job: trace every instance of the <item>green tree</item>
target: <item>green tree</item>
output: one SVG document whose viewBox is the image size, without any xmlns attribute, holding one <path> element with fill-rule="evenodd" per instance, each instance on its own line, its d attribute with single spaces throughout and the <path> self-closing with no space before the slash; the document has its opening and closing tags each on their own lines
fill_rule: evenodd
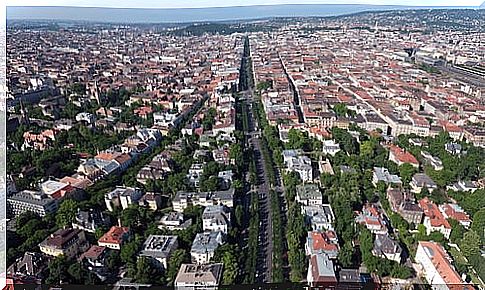
<svg viewBox="0 0 485 290">
<path fill-rule="evenodd" d="M 17 229 L 16 233 L 20 235 L 22 237 L 26 239 L 28 238 L 36 231 L 44 228 L 44 225 L 42 221 L 37 219 L 32 219 L 19 228 Z"/>
<path fill-rule="evenodd" d="M 213 125 L 215 124 L 215 117 L 217 114 L 217 113 L 216 109 L 211 107 L 208 110 L 204 116 L 203 121 L 202 119 L 202 124 L 205 130 L 211 130 Z"/>
<path fill-rule="evenodd" d="M 307 132 L 303 132 L 300 130 L 293 128 L 289 130 L 288 135 L 288 141 L 286 145 L 286 148 L 291 149 L 301 149 L 305 151 L 311 151 L 312 149 L 312 143 L 309 137 Z"/>
<path fill-rule="evenodd" d="M 214 257 L 214 261 L 223 263 L 224 267 L 223 274 L 223 279 L 222 281 L 223 285 L 234 285 L 239 271 L 238 255 L 238 251 L 237 246 L 230 244 L 226 244 L 221 246 L 217 249 Z"/>
<path fill-rule="evenodd" d="M 335 127 L 331 129 L 332 135 L 336 141 L 340 144 L 340 146 L 346 153 L 351 154 L 359 154 L 359 147 L 360 147 L 357 141 L 349 132 L 345 130 L 340 128 Z"/>
<path fill-rule="evenodd" d="M 434 231 L 430 233 L 428 237 L 428 240 L 443 244 L 447 241 L 446 240 L 444 236 L 441 232 Z"/>
<path fill-rule="evenodd" d="M 466 230 L 457 220 L 453 219 L 448 219 L 448 221 L 450 224 L 452 228 L 452 230 L 450 236 L 450 241 L 453 243 L 459 243 L 463 236 L 466 231 Z"/>
<path fill-rule="evenodd" d="M 200 189 L 202 192 L 213 191 L 217 191 L 219 186 L 219 178 L 216 176 L 210 176 L 210 177 L 204 180 L 200 180 Z"/>
<path fill-rule="evenodd" d="M 185 262 L 189 260 L 186 249 L 176 249 L 172 254 L 169 259 L 168 264 L 168 268 L 166 278 L 169 285 L 173 285 L 173 283 L 175 279 L 180 267 L 183 262 Z"/>
<path fill-rule="evenodd" d="M 235 221 L 236 225 L 240 228 L 242 228 L 243 224 L 244 213 L 244 209 L 243 209 L 242 205 L 238 204 L 235 209 Z"/>
<path fill-rule="evenodd" d="M 367 140 L 368 141 L 363 141 L 360 146 L 360 156 L 368 158 L 372 158 L 374 155 L 374 142 Z"/>
<path fill-rule="evenodd" d="M 470 257 L 479 254 L 480 250 L 480 237 L 474 230 L 470 230 L 463 235 L 463 239 L 461 240 L 460 247 L 463 253 L 466 257 Z"/>
<path fill-rule="evenodd" d="M 106 259 L 106 265 L 109 270 L 113 271 L 117 269 L 120 265 L 121 260 L 120 259 L 120 253 L 117 251 L 109 251 L 109 252 Z"/>
<path fill-rule="evenodd" d="M 22 227 L 28 222 L 31 220 L 40 220 L 40 216 L 30 211 L 27 211 L 23 213 L 16 217 L 15 224 L 16 228 L 18 229 Z"/>
<path fill-rule="evenodd" d="M 409 184 L 413 176 L 417 171 L 415 167 L 408 163 L 405 163 L 399 166 L 399 173 L 402 180 L 405 185 Z"/>
<path fill-rule="evenodd" d="M 263 91 L 269 88 L 272 88 L 272 81 L 270 80 L 266 80 L 268 81 L 263 81 L 258 83 L 256 87 L 256 90 L 259 91 Z"/>
<path fill-rule="evenodd" d="M 473 215 L 473 221 L 471 227 L 471 229 L 478 233 L 481 239 L 482 244 L 485 244 L 485 208 L 483 208 L 477 212 Z"/>
<path fill-rule="evenodd" d="M 152 262 L 146 257 L 138 257 L 136 264 L 136 271 L 135 278 L 136 282 L 146 284 L 158 284 L 163 283 L 164 279 L 162 273 L 158 267 L 154 266 Z"/>
<path fill-rule="evenodd" d="M 123 263 L 128 264 L 135 265 L 136 261 L 136 256 L 139 250 L 141 245 L 140 241 L 139 243 L 136 239 L 124 244 L 121 248 L 120 256 L 121 260 Z"/>
<path fill-rule="evenodd" d="M 62 255 L 51 260 L 48 264 L 48 275 L 45 282 L 49 285 L 58 285 L 63 282 L 66 282 L 68 276 L 66 272 L 67 266 L 66 260 Z"/>
<path fill-rule="evenodd" d="M 230 145 L 229 153 L 229 157 L 232 159 L 236 160 L 236 164 L 242 162 L 243 158 L 243 150 L 242 146 L 238 143 L 235 143 Z"/>
<path fill-rule="evenodd" d="M 342 117 L 343 117 L 347 116 L 348 112 L 348 108 L 347 108 L 346 104 L 342 103 L 338 103 L 334 105 L 333 109 L 337 116 Z"/>
<path fill-rule="evenodd" d="M 353 257 L 354 247 L 353 247 L 351 242 L 350 241 L 346 241 L 338 254 L 338 260 L 342 265 L 344 267 L 349 267 L 353 265 Z"/>
<path fill-rule="evenodd" d="M 73 284 L 83 285 L 90 285 L 95 283 L 97 279 L 95 279 L 95 275 L 83 267 L 82 263 L 78 262 L 74 263 L 69 266 L 67 272 L 70 276 Z"/>
<path fill-rule="evenodd" d="M 78 206 L 77 202 L 71 199 L 65 199 L 61 204 L 58 211 L 57 210 L 56 219 L 56 223 L 58 227 L 62 227 L 71 225 L 72 221 L 74 221 L 78 207 Z"/>
<path fill-rule="evenodd" d="M 418 233 L 417 235 L 419 240 L 423 240 L 421 238 L 426 236 L 426 228 L 423 224 L 419 224 L 417 227 Z"/>
</svg>

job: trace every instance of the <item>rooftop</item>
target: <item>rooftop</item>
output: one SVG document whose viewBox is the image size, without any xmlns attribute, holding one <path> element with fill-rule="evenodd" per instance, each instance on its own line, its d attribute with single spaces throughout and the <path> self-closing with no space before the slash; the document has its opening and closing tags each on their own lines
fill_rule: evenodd
<svg viewBox="0 0 485 290">
<path fill-rule="evenodd" d="M 156 258 L 164 258 L 168 257 L 173 250 L 177 247 L 177 236 L 155 235 L 150 235 L 144 243 L 140 255 L 153 257 Z"/>
<path fill-rule="evenodd" d="M 213 264 L 200 265 L 188 264 L 182 264 L 175 280 L 175 285 L 203 285 L 207 283 L 212 284 L 218 284 L 221 278 L 222 273 L 223 265 L 222 263 L 217 263 Z"/>
<path fill-rule="evenodd" d="M 128 227 L 124 227 L 114 226 L 98 240 L 98 243 L 118 244 L 122 244 L 126 239 L 130 231 Z"/>
</svg>

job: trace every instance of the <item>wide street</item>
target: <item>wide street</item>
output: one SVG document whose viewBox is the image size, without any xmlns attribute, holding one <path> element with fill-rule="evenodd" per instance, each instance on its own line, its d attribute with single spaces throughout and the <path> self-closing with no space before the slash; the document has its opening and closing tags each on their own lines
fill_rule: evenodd
<svg viewBox="0 0 485 290">
<path fill-rule="evenodd" d="M 259 198 L 260 220 L 258 242 L 258 251 L 256 281 L 259 283 L 270 283 L 272 278 L 273 235 L 269 193 L 270 187 L 263 157 L 261 153 L 260 127 L 256 120 L 252 105 L 253 96 L 251 91 L 244 91 L 242 100 L 250 110 L 247 111 L 249 122 L 248 143 L 253 149 L 258 177 L 258 184 L 252 185 L 252 189 L 258 193 Z M 248 200 L 250 195 L 248 194 Z"/>
</svg>

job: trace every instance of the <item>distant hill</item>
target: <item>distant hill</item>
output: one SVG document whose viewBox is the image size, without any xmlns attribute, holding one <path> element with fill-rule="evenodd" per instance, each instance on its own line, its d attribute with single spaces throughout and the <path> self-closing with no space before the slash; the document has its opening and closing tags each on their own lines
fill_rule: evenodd
<svg viewBox="0 0 485 290">
<path fill-rule="evenodd" d="M 23 7 L 17 6 L 7 6 L 7 19 L 56 20 L 68 20 L 102 22 L 127 23 L 172 23 L 208 21 L 242 20 L 267 18 L 276 17 L 299 17 L 322 16 L 331 16 L 355 13 L 365 11 L 438 8 L 442 9 L 451 8 L 473 8 L 471 7 L 403 6 L 391 5 L 336 4 L 297 4 L 293 5 L 265 5 L 249 6 L 206 8 L 164 9 L 140 9 L 81 7 L 45 6 L 37 6 L 39 7 L 27 6 Z"/>
</svg>

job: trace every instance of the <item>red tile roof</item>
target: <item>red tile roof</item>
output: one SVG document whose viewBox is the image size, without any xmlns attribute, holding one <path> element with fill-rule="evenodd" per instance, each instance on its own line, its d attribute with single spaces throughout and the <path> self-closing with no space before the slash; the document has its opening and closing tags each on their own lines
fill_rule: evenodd
<svg viewBox="0 0 485 290">
<path fill-rule="evenodd" d="M 430 222 L 433 227 L 438 227 L 442 226 L 448 229 L 451 229 L 451 226 L 448 221 L 447 221 L 439 210 L 436 204 L 435 204 L 426 197 L 420 200 L 419 201 L 419 206 L 423 209 L 425 216 L 429 217 L 430 218 Z"/>
<path fill-rule="evenodd" d="M 467 222 L 471 221 L 469 216 L 463 211 L 457 211 L 453 206 L 449 204 L 446 204 L 442 206 L 442 207 L 446 215 L 447 216 L 454 219 L 458 221 Z"/>
<path fill-rule="evenodd" d="M 445 251 L 442 246 L 437 243 L 433 242 L 423 241 L 419 241 L 419 245 L 429 250 L 427 252 L 429 258 L 432 262 L 435 268 L 443 279 L 447 285 L 458 286 L 460 287 L 454 288 L 451 289 L 464 289 L 463 287 L 465 283 L 463 282 L 458 274 L 453 268 L 450 262 L 449 256 Z"/>
<path fill-rule="evenodd" d="M 125 240 L 129 232 L 129 228 L 125 227 L 113 226 L 110 230 L 101 237 L 98 241 L 100 243 L 118 244 L 121 245 Z"/>
<path fill-rule="evenodd" d="M 419 163 L 415 157 L 410 153 L 404 150 L 399 147 L 394 145 L 390 145 L 390 152 L 393 156 L 394 154 L 395 159 L 401 161 L 399 162 L 406 163 L 415 164 L 419 165 Z"/>
<path fill-rule="evenodd" d="M 81 255 L 80 259 L 86 258 L 91 259 L 98 259 L 103 253 L 106 249 L 104 246 L 92 245 L 86 252 Z"/>
<path fill-rule="evenodd" d="M 325 251 L 332 250 L 338 250 L 338 246 L 334 243 L 331 242 L 330 239 L 335 239 L 335 235 L 336 234 L 331 231 L 327 231 L 329 232 L 312 232 L 312 238 L 313 242 L 312 246 L 314 251 L 323 250 L 327 250 Z"/>
</svg>

